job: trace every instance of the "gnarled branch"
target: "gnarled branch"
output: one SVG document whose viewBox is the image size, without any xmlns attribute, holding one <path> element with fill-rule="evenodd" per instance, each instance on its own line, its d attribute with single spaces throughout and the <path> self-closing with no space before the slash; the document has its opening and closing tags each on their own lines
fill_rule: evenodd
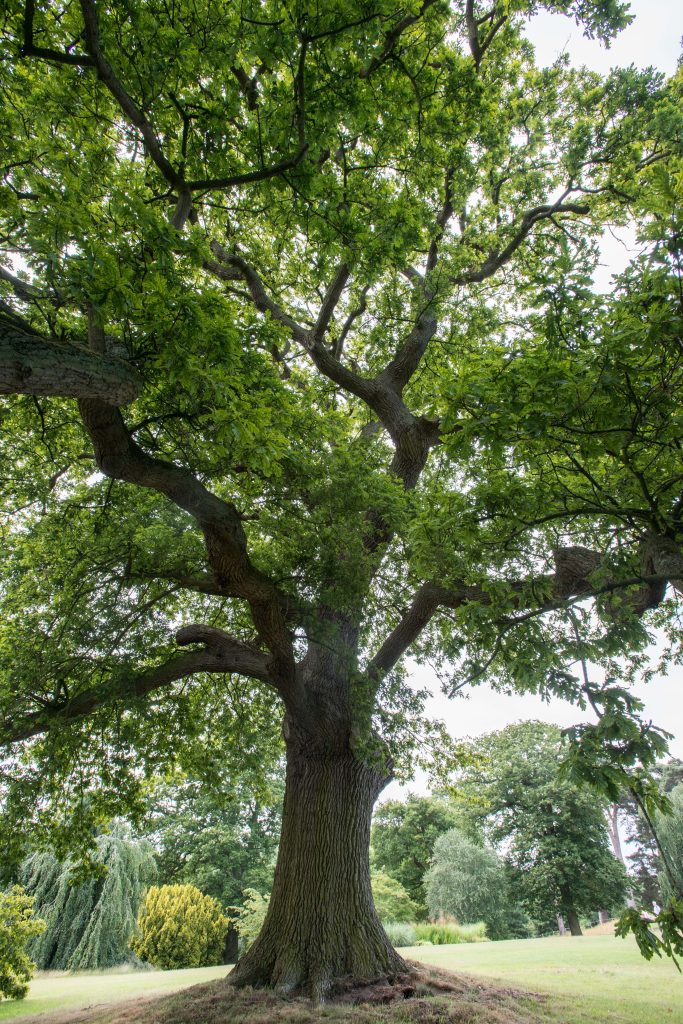
<svg viewBox="0 0 683 1024">
<path fill-rule="evenodd" d="M 222 631 L 209 626 L 191 625 L 178 630 L 176 638 L 180 645 L 203 643 L 204 649 L 186 652 L 156 667 L 138 672 L 122 671 L 116 680 L 93 686 L 59 702 L 48 704 L 38 712 L 6 720 L 0 724 L 0 746 L 26 740 L 63 725 L 83 719 L 101 708 L 119 701 L 134 700 L 200 672 L 233 673 L 269 682 L 267 654 L 231 637 Z"/>
<path fill-rule="evenodd" d="M 570 213 L 580 215 L 585 215 L 589 213 L 589 207 L 584 204 L 563 202 L 566 194 L 553 204 L 543 204 L 529 210 L 522 216 L 519 227 L 507 245 L 501 250 L 492 250 L 482 265 L 478 269 L 467 271 L 450 279 L 454 285 L 461 285 L 481 282 L 492 276 L 506 264 L 527 238 L 536 224 L 545 220 L 551 219 L 559 214 Z"/>
<path fill-rule="evenodd" d="M 291 692 L 294 678 L 294 662 L 292 640 L 287 624 L 286 601 L 272 582 L 250 562 L 240 514 L 235 506 L 211 493 L 189 470 L 150 456 L 133 441 L 118 409 L 90 399 L 83 399 L 79 404 L 82 420 L 93 442 L 97 464 L 105 475 L 157 491 L 191 515 L 197 522 L 204 534 L 209 562 L 220 586 L 248 602 L 258 635 L 273 654 L 273 676 L 285 696 Z"/>
<path fill-rule="evenodd" d="M 638 616 L 662 601 L 668 581 L 674 584 L 677 577 L 683 577 L 683 557 L 674 543 L 662 538 L 656 538 L 645 544 L 641 553 L 642 575 L 597 583 L 590 577 L 604 565 L 604 556 L 598 552 L 579 546 L 559 548 L 553 552 L 557 572 L 506 582 L 515 597 L 513 602 L 518 609 L 531 608 L 534 615 L 561 608 L 576 598 L 606 596 L 622 590 L 637 588 L 635 593 L 627 596 L 625 603 Z M 417 639 L 440 608 L 456 609 L 469 602 L 487 606 L 492 603 L 491 592 L 484 586 L 453 585 L 444 586 L 428 580 L 417 590 L 410 606 L 369 663 L 368 672 L 379 680 L 395 665 Z M 503 621 L 507 629 L 530 617 L 526 615 Z"/>
</svg>

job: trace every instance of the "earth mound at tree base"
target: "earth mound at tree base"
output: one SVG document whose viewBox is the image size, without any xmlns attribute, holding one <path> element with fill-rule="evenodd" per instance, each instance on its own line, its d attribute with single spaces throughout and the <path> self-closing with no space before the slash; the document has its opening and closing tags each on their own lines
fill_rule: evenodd
<svg viewBox="0 0 683 1024">
<path fill-rule="evenodd" d="M 41 1024 L 322 1024 L 347 1022 L 351 1024 L 541 1024 L 558 1019 L 549 1011 L 549 997 L 508 987 L 497 987 L 467 976 L 411 964 L 416 972 L 390 982 L 383 980 L 347 987 L 340 983 L 331 999 L 317 1006 L 302 998 L 278 995 L 271 991 L 246 988 L 236 989 L 224 980 L 198 985 L 166 997 L 91 1008 L 70 1013 L 43 1015 L 38 1018 L 26 1018 L 23 1024 L 40 1020 Z"/>
</svg>

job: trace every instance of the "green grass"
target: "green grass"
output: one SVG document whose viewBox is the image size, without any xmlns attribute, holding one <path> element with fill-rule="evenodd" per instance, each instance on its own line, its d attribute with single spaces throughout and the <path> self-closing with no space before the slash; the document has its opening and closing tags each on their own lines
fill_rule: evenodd
<svg viewBox="0 0 683 1024">
<path fill-rule="evenodd" d="M 450 970 L 465 972 L 536 991 L 552 993 L 564 997 L 576 1010 L 575 1018 L 568 1018 L 568 1024 L 585 1021 L 603 1024 L 683 1024 L 683 978 L 670 960 L 645 962 L 633 941 L 618 939 L 611 935 L 576 938 L 549 938 L 447 946 L 415 947 L 402 951 L 404 956 Z"/>
<path fill-rule="evenodd" d="M 480 976 L 500 983 L 556 995 L 559 1000 L 549 1003 L 547 1019 L 555 1024 L 683 1024 L 683 980 L 670 961 L 648 963 L 641 958 L 634 943 L 606 935 L 569 939 L 552 938 L 488 943 L 412 947 L 402 951 L 407 958 L 457 972 Z M 24 1002 L 0 1002 L 0 1021 L 16 1020 L 29 1015 L 82 1008 L 102 1003 L 113 1003 L 141 996 L 162 995 L 226 975 L 225 966 L 192 970 L 161 972 L 109 972 L 101 974 L 44 974 L 36 977 Z M 347 1019 L 349 1010 L 339 1013 Z"/>
<path fill-rule="evenodd" d="M 120 971 L 114 970 L 103 973 L 89 973 L 70 974 L 59 972 L 38 973 L 32 982 L 27 997 L 21 1001 L 0 1001 L 0 1021 L 8 1021 L 35 1014 L 83 1008 L 101 1003 L 116 1002 L 139 996 L 165 995 L 192 985 L 224 977 L 230 968 L 221 965 L 215 967 L 169 971 Z"/>
</svg>

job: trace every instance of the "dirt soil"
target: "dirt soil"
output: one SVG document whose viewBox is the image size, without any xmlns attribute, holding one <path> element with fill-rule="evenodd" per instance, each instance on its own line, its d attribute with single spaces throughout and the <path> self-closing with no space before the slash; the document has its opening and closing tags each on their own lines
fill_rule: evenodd
<svg viewBox="0 0 683 1024">
<path fill-rule="evenodd" d="M 82 1010 L 22 1018 L 21 1024 L 325 1024 L 333 1022 L 352 1024 L 541 1024 L 548 1021 L 548 997 L 510 988 L 496 987 L 474 978 L 420 965 L 411 965 L 415 971 L 391 983 L 383 981 L 351 986 L 339 985 L 328 1001 L 316 1007 L 302 998 L 280 996 L 264 990 L 235 989 L 225 979 L 195 986 L 172 995 L 159 998 L 132 999 L 122 1003 L 105 1004 Z"/>
</svg>

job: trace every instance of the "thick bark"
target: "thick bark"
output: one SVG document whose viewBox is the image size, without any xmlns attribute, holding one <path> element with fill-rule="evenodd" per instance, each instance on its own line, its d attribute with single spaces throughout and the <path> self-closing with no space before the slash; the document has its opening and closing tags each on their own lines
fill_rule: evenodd
<svg viewBox="0 0 683 1024">
<path fill-rule="evenodd" d="M 569 925 L 570 933 L 573 936 L 582 936 L 582 931 L 578 915 L 575 909 L 572 907 L 567 910 L 567 921 Z"/>
<path fill-rule="evenodd" d="M 135 370 L 123 360 L 114 357 L 59 343 L 26 330 L 19 323 L 0 315 L 0 394 L 17 394 L 87 398 L 96 398 L 110 405 L 124 405 L 134 400 L 140 392 L 141 382 Z"/>
<path fill-rule="evenodd" d="M 229 977 L 237 985 L 271 986 L 283 992 L 300 991 L 317 1001 L 323 998 L 338 979 L 364 980 L 394 977 L 409 970 L 390 944 L 374 908 L 370 882 L 369 859 L 370 820 L 374 802 L 389 779 L 353 753 L 348 746 L 323 748 L 288 738 L 287 776 L 281 841 L 269 910 L 261 933 Z"/>
</svg>

